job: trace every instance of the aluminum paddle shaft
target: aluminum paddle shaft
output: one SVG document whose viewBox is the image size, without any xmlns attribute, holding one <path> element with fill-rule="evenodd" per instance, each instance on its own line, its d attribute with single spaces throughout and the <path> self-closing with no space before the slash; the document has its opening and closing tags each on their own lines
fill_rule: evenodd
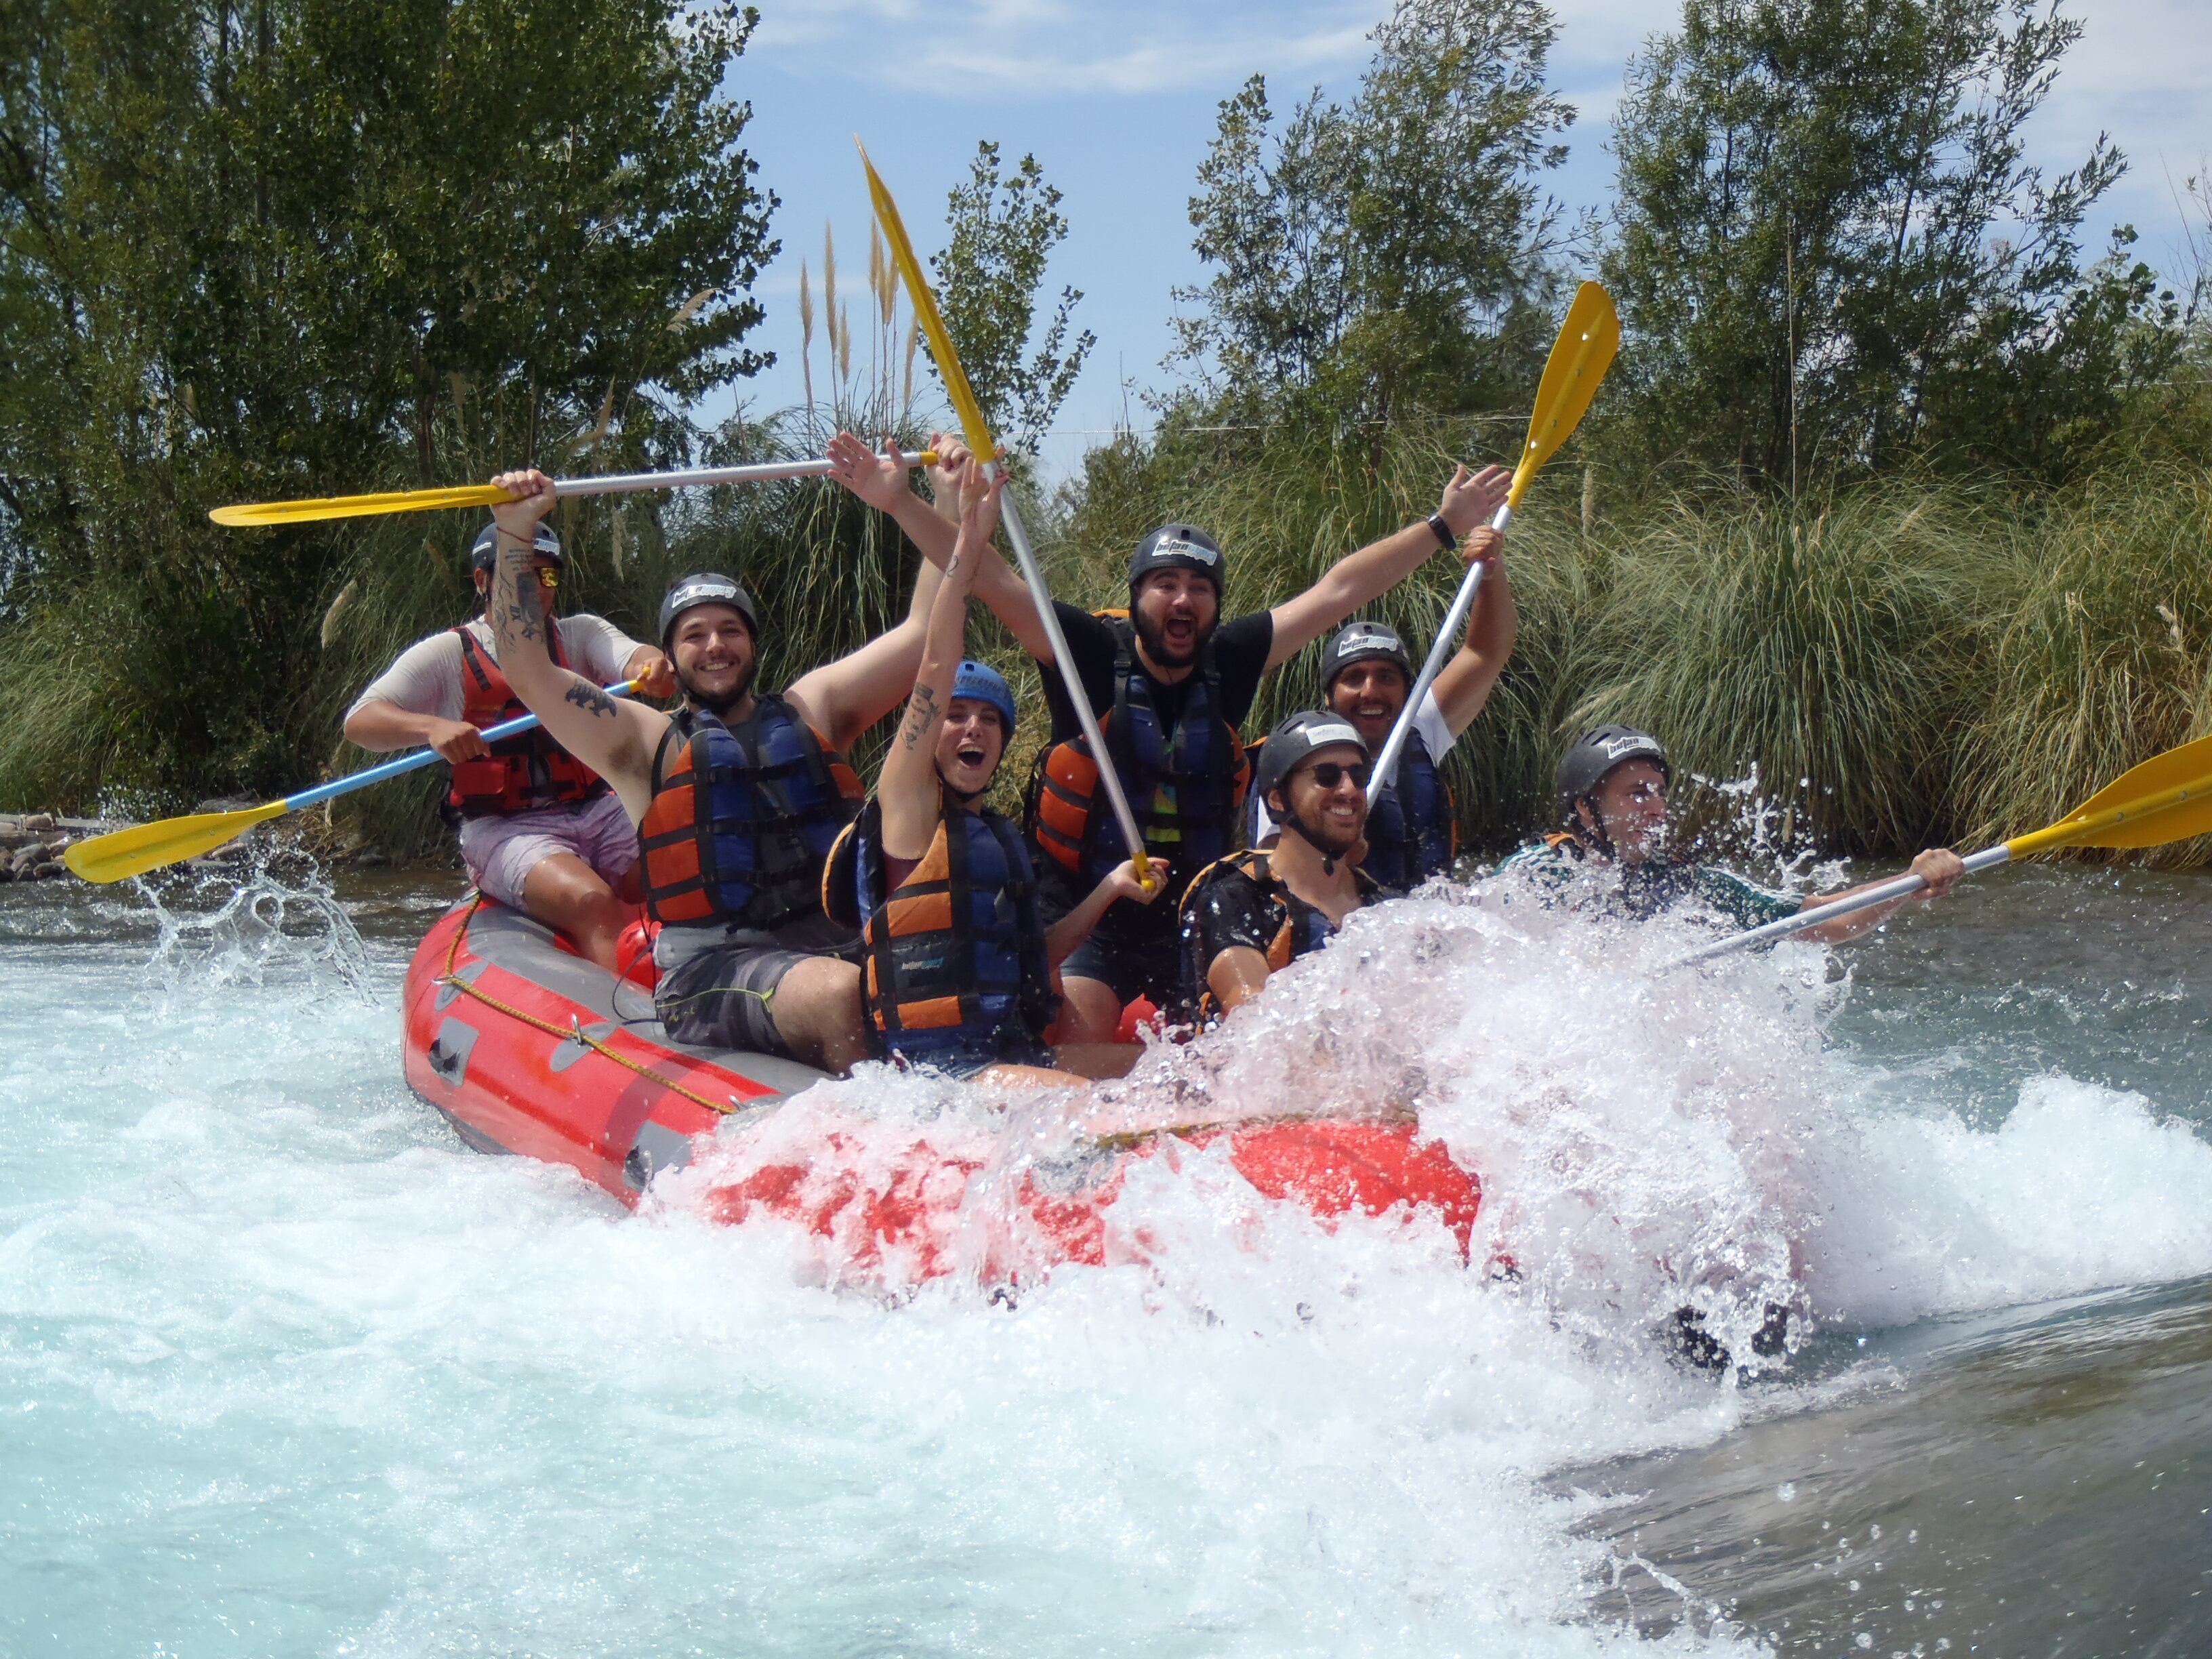
<svg viewBox="0 0 2212 1659">
<path fill-rule="evenodd" d="M 1469 566 L 1402 709 L 1374 764 L 1369 787 L 1370 806 L 1395 779 L 1395 768 L 1420 705 L 1452 650 L 1452 644 L 1470 613 L 1482 583 L 1484 567 L 1479 560 Z M 1492 521 L 1492 528 L 1503 532 L 1513 515 L 1510 501 L 1500 506 Z"/>
<path fill-rule="evenodd" d="M 1109 757 L 1102 732 L 1075 665 L 1011 489 L 1000 494 L 1000 521 L 1036 606 L 1040 623 L 1047 636 L 1082 733 L 1097 763 L 1099 781 L 1133 860 L 1141 872 L 1146 868 L 1146 851 L 1123 786 Z M 985 466 L 986 476 L 995 479 L 1001 471 L 994 460 Z"/>
<path fill-rule="evenodd" d="M 1820 904 L 1737 934 L 1729 936 L 1686 954 L 1667 965 L 1666 972 L 1750 947 L 1820 925 L 1828 921 L 1909 896 L 1928 886 L 1924 878 L 1909 872 L 1846 897 Z M 2011 861 L 2011 846 L 2001 843 L 1962 860 L 1966 873 L 1975 873 Z"/>
</svg>

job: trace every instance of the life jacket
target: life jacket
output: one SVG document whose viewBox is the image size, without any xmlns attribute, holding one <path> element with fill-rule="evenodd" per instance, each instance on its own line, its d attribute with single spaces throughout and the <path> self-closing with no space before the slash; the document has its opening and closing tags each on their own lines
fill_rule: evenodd
<svg viewBox="0 0 2212 1659">
<path fill-rule="evenodd" d="M 1114 705 L 1100 722 L 1109 759 L 1122 785 L 1148 855 L 1168 865 L 1170 879 L 1184 879 L 1229 853 L 1236 839 L 1238 811 L 1249 784 L 1250 764 L 1236 730 L 1223 715 L 1218 669 L 1210 640 L 1188 685 L 1182 716 L 1171 737 L 1162 729 L 1152 699 L 1151 681 L 1137 663 L 1134 629 L 1124 614 L 1098 612 L 1114 631 L 1116 645 Z M 1079 733 L 1041 751 L 1031 772 L 1024 827 L 1043 857 L 1092 886 L 1132 856 L 1100 781 L 1098 762 Z"/>
<path fill-rule="evenodd" d="M 452 784 L 445 802 L 449 811 L 465 818 L 510 814 L 589 800 L 606 793 L 608 786 L 592 771 L 562 749 L 541 726 L 491 744 L 488 755 L 450 763 Z M 465 624 L 453 630 L 459 638 L 463 659 L 463 719 L 481 732 L 531 712 L 515 695 L 496 662 L 479 647 Z M 556 625 L 548 627 L 547 636 L 552 662 L 563 668 L 568 667 Z"/>
<path fill-rule="evenodd" d="M 778 696 L 757 696 L 753 713 L 734 725 L 688 706 L 676 712 L 656 750 L 653 766 L 653 795 L 640 827 L 646 913 L 665 925 L 720 924 L 768 932 L 817 911 L 822 867 L 841 830 L 854 819 L 863 795 L 852 768 Z"/>
<path fill-rule="evenodd" d="M 1364 832 L 1368 848 L 1359 869 L 1382 884 L 1407 891 L 1430 877 L 1449 870 L 1458 851 L 1456 801 L 1418 730 L 1410 730 L 1397 762 L 1395 778 L 1372 799 Z"/>
<path fill-rule="evenodd" d="M 1272 975 L 1301 957 L 1322 948 L 1337 931 L 1324 912 L 1300 898 L 1273 874 L 1271 849 L 1254 848 L 1235 853 L 1210 865 L 1188 884 L 1179 905 L 1185 997 L 1204 1021 L 1219 1016 L 1206 979 L 1211 958 L 1204 959 L 1205 947 L 1196 904 L 1206 884 L 1221 872 L 1236 870 L 1261 887 L 1279 921 L 1263 953 Z M 1354 869 L 1361 903 L 1371 902 L 1382 893 L 1380 885 L 1361 870 Z"/>
<path fill-rule="evenodd" d="M 875 1052 L 921 1062 L 940 1054 L 1033 1056 L 1056 1011 L 1030 859 L 1012 823 L 1000 813 L 965 811 L 947 798 L 927 852 L 896 889 L 889 889 L 881 845 L 881 806 L 873 799 L 841 835 L 822 876 L 822 907 L 832 919 L 862 930 L 863 999 Z"/>
</svg>

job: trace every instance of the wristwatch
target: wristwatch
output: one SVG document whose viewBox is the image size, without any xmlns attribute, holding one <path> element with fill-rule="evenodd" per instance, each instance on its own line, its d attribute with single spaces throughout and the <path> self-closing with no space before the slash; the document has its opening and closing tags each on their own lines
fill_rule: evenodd
<svg viewBox="0 0 2212 1659">
<path fill-rule="evenodd" d="M 1429 526 L 1437 537 L 1443 549 L 1448 550 L 1454 550 L 1458 546 L 1457 538 L 1446 521 L 1440 514 L 1431 515 L 1426 521 Z"/>
</svg>

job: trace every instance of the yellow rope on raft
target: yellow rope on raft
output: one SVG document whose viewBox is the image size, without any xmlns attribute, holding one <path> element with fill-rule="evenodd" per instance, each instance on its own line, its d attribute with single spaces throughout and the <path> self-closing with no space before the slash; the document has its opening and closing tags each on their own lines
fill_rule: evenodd
<svg viewBox="0 0 2212 1659">
<path fill-rule="evenodd" d="M 502 1002 L 455 973 L 458 953 L 473 915 L 483 901 L 480 893 L 471 902 L 454 934 L 447 956 L 445 973 L 434 982 L 457 990 L 532 1028 L 564 1040 L 574 1040 L 635 1073 L 715 1113 L 726 1115 L 742 1109 L 732 1103 L 717 1103 L 658 1073 L 651 1067 L 611 1048 L 608 1044 L 584 1031 L 576 1021 L 565 1028 Z"/>
</svg>

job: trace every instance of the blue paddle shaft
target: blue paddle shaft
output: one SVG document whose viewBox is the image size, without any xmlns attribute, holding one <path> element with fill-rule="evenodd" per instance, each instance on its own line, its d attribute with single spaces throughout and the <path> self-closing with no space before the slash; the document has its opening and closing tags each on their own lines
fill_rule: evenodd
<svg viewBox="0 0 2212 1659">
<path fill-rule="evenodd" d="M 429 765 L 441 758 L 434 749 L 424 748 L 366 769 L 309 788 L 283 798 L 286 811 L 297 810 Z M 526 714 L 481 732 L 487 744 L 522 733 L 542 724 L 536 714 Z M 635 681 L 624 681 L 602 688 L 609 695 L 618 697 L 629 696 L 635 688 Z"/>
</svg>

